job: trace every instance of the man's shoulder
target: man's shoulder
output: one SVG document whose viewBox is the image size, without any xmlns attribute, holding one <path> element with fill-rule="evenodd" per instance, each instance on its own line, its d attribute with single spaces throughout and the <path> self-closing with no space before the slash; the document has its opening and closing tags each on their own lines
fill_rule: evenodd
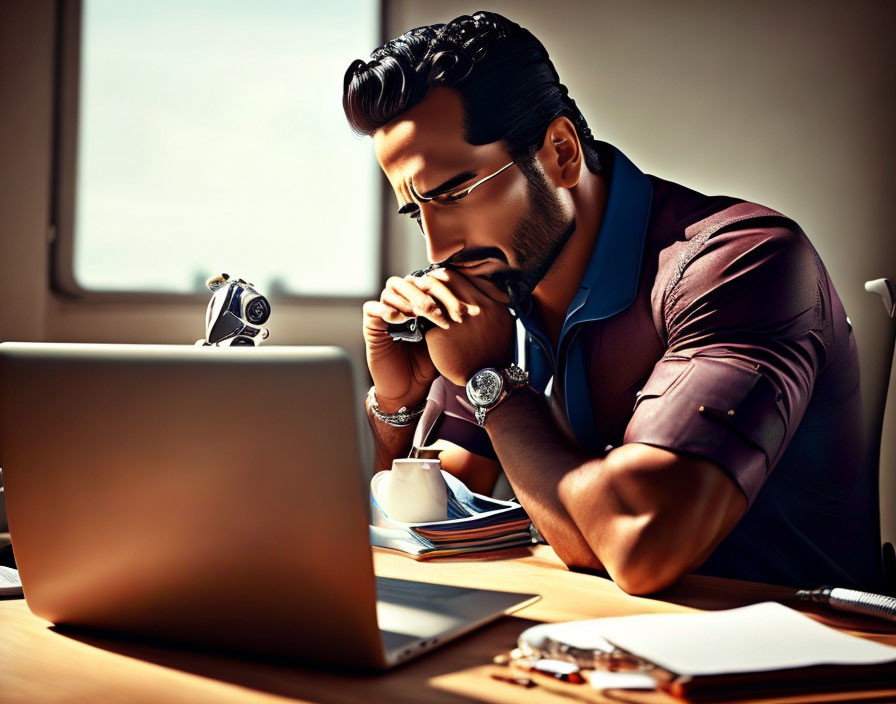
<svg viewBox="0 0 896 704">
<path fill-rule="evenodd" d="M 667 340 L 671 318 L 678 319 L 695 312 L 694 306 L 709 306 L 718 317 L 755 316 L 757 325 L 775 309 L 796 315 L 802 310 L 820 310 L 818 296 L 828 289 L 827 273 L 812 245 L 797 223 L 782 213 L 763 205 L 725 196 L 707 196 L 677 184 L 650 177 L 654 184 L 654 210 L 651 214 L 647 258 L 650 268 L 649 294 L 656 327 Z"/>
<path fill-rule="evenodd" d="M 648 231 L 648 246 L 658 260 L 657 280 L 665 279 L 668 285 L 674 286 L 690 263 L 708 248 L 721 249 L 719 255 L 724 257 L 726 251 L 732 258 L 742 254 L 742 249 L 752 247 L 758 237 L 766 247 L 775 246 L 782 249 L 805 250 L 804 254 L 814 251 L 799 226 L 794 220 L 778 211 L 761 204 L 723 195 L 706 195 L 676 183 L 650 176 L 654 189 Z"/>
<path fill-rule="evenodd" d="M 726 195 L 707 195 L 682 185 L 650 175 L 650 179 L 653 186 L 653 192 L 647 238 L 657 244 L 671 244 L 676 241 L 689 240 L 702 235 L 706 236 L 741 223 L 762 219 L 770 226 L 799 230 L 798 224 L 787 216 L 765 205 Z"/>
<path fill-rule="evenodd" d="M 695 224 L 733 205 L 745 202 L 741 199 L 725 196 L 717 196 L 707 195 L 682 185 L 649 175 L 653 190 L 648 230 L 648 239 L 658 243 L 664 243 L 673 240 L 684 239 L 686 231 Z"/>
</svg>

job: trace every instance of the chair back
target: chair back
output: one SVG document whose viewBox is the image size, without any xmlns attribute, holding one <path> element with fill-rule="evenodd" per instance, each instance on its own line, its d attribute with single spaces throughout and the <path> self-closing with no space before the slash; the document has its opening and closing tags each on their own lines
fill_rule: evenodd
<svg viewBox="0 0 896 704">
<path fill-rule="evenodd" d="M 870 358 L 862 372 L 864 378 L 863 391 L 863 447 L 865 463 L 879 475 L 882 432 L 888 391 L 893 365 L 896 342 L 896 288 L 889 279 L 883 278 L 865 282 L 865 291 L 881 296 L 888 319 L 884 333 L 874 342 L 882 346 L 877 355 Z M 896 550 L 891 542 L 884 542 L 882 548 L 884 587 L 885 593 L 896 594 Z"/>
</svg>

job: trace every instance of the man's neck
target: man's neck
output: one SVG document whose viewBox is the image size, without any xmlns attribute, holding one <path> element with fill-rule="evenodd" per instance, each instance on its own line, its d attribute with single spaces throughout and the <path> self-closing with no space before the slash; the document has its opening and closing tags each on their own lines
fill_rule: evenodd
<svg viewBox="0 0 896 704">
<path fill-rule="evenodd" d="M 594 174 L 584 168 L 584 173 L 578 184 L 570 191 L 575 209 L 576 229 L 551 268 L 532 293 L 533 307 L 542 330 L 547 334 L 552 346 L 556 350 L 561 329 L 569 306 L 579 288 L 593 250 L 603 218 L 607 198 L 608 182 L 604 174 Z"/>
</svg>

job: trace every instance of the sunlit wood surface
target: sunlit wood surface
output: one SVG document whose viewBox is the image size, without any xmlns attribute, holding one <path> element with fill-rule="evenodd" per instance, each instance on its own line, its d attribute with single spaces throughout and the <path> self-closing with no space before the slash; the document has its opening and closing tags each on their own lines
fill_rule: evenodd
<svg viewBox="0 0 896 704">
<path fill-rule="evenodd" d="M 789 588 L 695 576 L 653 599 L 627 596 L 610 581 L 593 575 L 569 572 L 547 546 L 488 559 L 417 563 L 403 557 L 377 552 L 375 560 L 377 574 L 449 584 L 540 593 L 542 600 L 515 614 L 383 675 L 365 676 L 318 671 L 285 663 L 258 662 L 193 651 L 179 651 L 150 644 L 59 630 L 31 615 L 22 599 L 0 601 L 0 701 L 4 704 L 59 702 L 318 702 L 322 703 L 437 702 L 452 704 L 480 702 L 517 704 L 585 701 L 649 703 L 678 701 L 659 692 L 597 692 L 584 685 L 569 685 L 538 676 L 536 687 L 528 689 L 493 680 L 489 675 L 502 669 L 490 663 L 494 655 L 512 648 L 519 633 L 533 623 L 639 613 L 721 609 L 772 599 L 794 605 Z M 811 612 L 816 618 L 863 637 L 896 646 L 896 628 L 875 621 L 849 618 L 816 609 Z M 834 695 L 811 695 L 770 700 L 740 700 L 769 702 L 896 701 L 896 688 L 886 692 Z"/>
</svg>

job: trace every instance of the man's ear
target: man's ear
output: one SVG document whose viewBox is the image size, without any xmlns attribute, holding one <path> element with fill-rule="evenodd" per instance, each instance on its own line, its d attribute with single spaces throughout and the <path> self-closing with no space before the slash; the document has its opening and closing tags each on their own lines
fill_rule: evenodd
<svg viewBox="0 0 896 704">
<path fill-rule="evenodd" d="M 548 180 L 558 187 L 571 188 L 577 185 L 580 179 L 583 160 L 582 146 L 577 133 L 573 124 L 566 116 L 561 116 L 554 119 L 547 128 L 543 145 L 536 155 Z"/>
</svg>

